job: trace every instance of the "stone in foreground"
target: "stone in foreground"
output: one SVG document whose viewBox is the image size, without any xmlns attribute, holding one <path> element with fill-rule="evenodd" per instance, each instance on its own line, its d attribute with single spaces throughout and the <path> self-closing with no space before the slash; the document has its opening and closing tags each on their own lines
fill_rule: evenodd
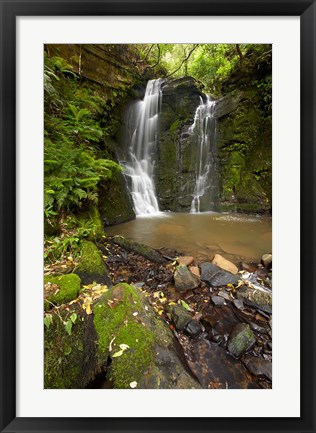
<svg viewBox="0 0 316 433">
<path fill-rule="evenodd" d="M 234 328 L 229 337 L 227 347 L 230 353 L 237 357 L 251 348 L 255 344 L 256 340 L 254 335 L 249 325 L 242 323 L 238 323 Z"/>
<path fill-rule="evenodd" d="M 179 265 L 178 265 L 174 274 L 175 288 L 180 292 L 184 292 L 188 290 L 191 290 L 199 286 L 200 282 L 200 278 L 196 275 L 190 272 L 186 265 L 182 264 L 181 264 Z"/>
<path fill-rule="evenodd" d="M 213 257 L 212 263 L 216 265 L 222 269 L 233 274 L 237 274 L 238 273 L 238 269 L 236 265 L 223 257 L 219 254 L 215 254 L 214 259 Z"/>
</svg>

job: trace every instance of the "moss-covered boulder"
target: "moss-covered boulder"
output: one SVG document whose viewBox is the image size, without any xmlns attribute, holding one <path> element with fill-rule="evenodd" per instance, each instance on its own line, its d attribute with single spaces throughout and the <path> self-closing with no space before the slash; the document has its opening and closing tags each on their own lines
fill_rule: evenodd
<svg viewBox="0 0 316 433">
<path fill-rule="evenodd" d="M 97 205 L 90 206 L 82 209 L 80 213 L 76 215 L 76 219 L 79 228 L 88 230 L 88 234 L 87 239 L 92 241 L 99 240 L 104 234 L 104 229 L 102 220 Z"/>
<path fill-rule="evenodd" d="M 113 286 L 110 278 L 108 270 L 102 256 L 101 252 L 95 244 L 91 241 L 82 241 L 81 256 L 78 264 L 73 272 L 79 276 L 81 280 L 84 285 L 90 284 L 94 282 L 107 285 L 109 287 Z"/>
<path fill-rule="evenodd" d="M 183 388 L 188 389 L 201 387 L 196 381 L 186 370 L 179 358 L 175 348 L 175 340 L 170 330 L 155 313 L 149 305 L 143 293 L 135 287 L 124 284 L 119 284 L 108 291 L 94 308 L 94 322 L 98 337 L 98 353 L 101 361 L 107 362 L 108 358 L 112 360 L 109 371 L 109 377 L 113 382 L 115 388 L 159 388 L 166 389 Z"/>
<path fill-rule="evenodd" d="M 136 388 L 151 389 L 187 389 L 200 388 L 199 384 L 191 375 L 185 363 L 180 360 L 183 356 L 171 331 L 150 306 L 144 294 L 138 288 L 125 284 L 120 284 L 108 290 L 103 290 L 101 296 L 90 303 L 88 309 L 83 307 L 88 298 L 81 293 L 77 302 L 53 309 L 45 314 L 44 321 L 45 330 L 44 349 L 44 380 L 45 388 L 84 388 L 100 373 L 104 374 L 107 380 L 114 388 L 125 389 Z"/>
<path fill-rule="evenodd" d="M 94 328 L 92 315 L 87 315 L 78 302 L 64 309 L 54 309 L 45 315 L 44 322 L 44 389 L 71 389 L 84 388 L 100 369 L 100 366 L 98 362 L 96 345 L 97 335 Z"/>
<path fill-rule="evenodd" d="M 78 295 L 80 288 L 80 283 L 81 281 L 78 275 L 72 274 L 66 274 L 68 275 L 54 276 L 50 275 L 44 276 L 44 307 L 45 311 L 46 311 L 55 305 L 59 305 L 64 304 L 76 298 Z"/>
</svg>

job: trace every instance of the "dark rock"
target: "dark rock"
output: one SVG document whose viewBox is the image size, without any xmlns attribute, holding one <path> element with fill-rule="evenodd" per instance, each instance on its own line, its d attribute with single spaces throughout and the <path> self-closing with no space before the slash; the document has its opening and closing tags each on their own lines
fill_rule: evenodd
<svg viewBox="0 0 316 433">
<path fill-rule="evenodd" d="M 178 291 L 183 292 L 193 289 L 199 286 L 200 282 L 200 278 L 196 275 L 191 273 L 187 267 L 187 266 L 181 264 L 179 265 L 178 265 L 174 274 L 174 276 L 175 286 Z"/>
<path fill-rule="evenodd" d="M 180 305 L 176 305 L 171 308 L 171 320 L 175 327 L 178 331 L 182 331 L 186 326 L 192 319 L 192 318 L 191 314 L 182 306 Z"/>
<path fill-rule="evenodd" d="M 237 298 L 242 300 L 246 304 L 252 307 L 257 308 L 267 313 L 272 314 L 272 292 L 255 289 L 248 287 L 244 286 L 237 291 Z"/>
<path fill-rule="evenodd" d="M 230 296 L 225 290 L 222 290 L 218 292 L 218 296 L 222 297 L 227 300 L 231 301 L 231 297 Z"/>
<path fill-rule="evenodd" d="M 256 340 L 250 326 L 243 323 L 240 323 L 235 326 L 229 337 L 227 348 L 228 348 L 229 352 L 238 357 L 243 353 L 251 348 L 255 344 Z"/>
<path fill-rule="evenodd" d="M 203 317 L 201 318 L 201 322 L 205 327 L 207 331 L 214 329 L 218 333 L 222 335 L 230 333 L 236 324 L 241 323 L 234 313 L 233 309 L 228 305 L 224 305 L 220 307 L 222 308 L 218 308 L 214 306 L 210 306 L 203 311 Z"/>
<path fill-rule="evenodd" d="M 188 354 L 188 363 L 191 369 L 200 382 L 203 388 L 210 389 L 242 389 L 259 388 L 254 382 L 251 376 L 247 371 L 243 364 L 241 363 L 216 344 L 203 339 L 198 340 L 191 340 L 192 344 L 191 349 Z"/>
<path fill-rule="evenodd" d="M 252 330 L 258 333 L 263 334 L 267 334 L 270 330 L 268 326 L 264 326 L 263 324 L 259 324 L 255 322 L 251 321 L 249 323 Z"/>
<path fill-rule="evenodd" d="M 184 331 L 187 335 L 193 338 L 195 338 L 201 334 L 203 329 L 202 328 L 201 324 L 197 321 L 196 320 L 192 320 L 185 326 Z"/>
<path fill-rule="evenodd" d="M 166 263 L 166 261 L 160 253 L 146 245 L 137 242 L 130 239 L 127 239 L 122 236 L 117 235 L 107 239 L 108 241 L 120 246 L 127 251 L 135 253 L 140 255 L 155 263 L 162 264 Z"/>
<path fill-rule="evenodd" d="M 220 271 L 220 267 L 219 269 L 215 264 L 209 262 L 205 262 L 201 264 L 201 280 L 206 282 L 209 283 L 212 278 L 216 273 Z"/>
<path fill-rule="evenodd" d="M 211 298 L 213 303 L 214 303 L 215 306 L 220 306 L 225 305 L 225 300 L 224 298 L 219 296 L 213 295 Z"/>
<path fill-rule="evenodd" d="M 238 299 L 235 299 L 234 298 L 233 303 L 237 309 L 242 310 L 244 309 L 244 305 L 242 300 Z"/>
<path fill-rule="evenodd" d="M 266 360 L 259 357 L 255 357 L 250 355 L 247 355 L 242 358 L 242 361 L 246 366 L 251 373 L 256 376 L 262 376 L 262 375 L 266 377 L 270 380 L 272 380 L 272 362 Z"/>
<path fill-rule="evenodd" d="M 225 286 L 229 284 L 237 284 L 239 279 L 237 276 L 225 271 L 219 271 L 213 276 L 209 282 L 210 286 L 216 287 Z"/>
</svg>

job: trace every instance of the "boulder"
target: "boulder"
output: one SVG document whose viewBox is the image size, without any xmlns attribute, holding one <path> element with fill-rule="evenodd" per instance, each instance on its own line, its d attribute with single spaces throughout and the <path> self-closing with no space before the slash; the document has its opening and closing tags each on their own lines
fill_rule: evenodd
<svg viewBox="0 0 316 433">
<path fill-rule="evenodd" d="M 251 373 L 256 376 L 264 376 L 270 380 L 272 380 L 272 362 L 269 361 L 262 358 L 256 357 L 251 355 L 247 355 L 242 358 L 242 361 L 246 366 Z"/>
<path fill-rule="evenodd" d="M 261 310 L 267 313 L 272 314 L 272 292 L 267 290 L 260 290 L 249 287 L 242 286 L 237 292 L 237 298 L 241 300 L 246 304 L 250 306 Z"/>
<path fill-rule="evenodd" d="M 223 257 L 219 254 L 215 254 L 214 259 L 213 257 L 212 263 L 216 265 L 220 268 L 224 270 L 233 274 L 237 274 L 238 273 L 238 269 L 236 265 Z"/>
<path fill-rule="evenodd" d="M 240 323 L 235 326 L 230 335 L 228 342 L 227 347 L 230 353 L 237 357 L 243 353 L 248 350 L 255 344 L 256 340 L 254 335 L 249 325 L 242 323 Z"/>
<path fill-rule="evenodd" d="M 272 254 L 266 254 L 262 255 L 261 261 L 263 265 L 267 268 L 271 267 L 272 265 Z"/>
<path fill-rule="evenodd" d="M 260 388 L 254 382 L 252 377 L 248 372 L 242 363 L 232 356 L 224 349 L 216 344 L 204 339 L 200 339 L 196 340 L 191 340 L 191 347 L 188 356 L 188 364 L 200 382 L 203 388 L 208 389 L 241 389 Z"/>
<path fill-rule="evenodd" d="M 151 389 L 191 389 L 200 387 L 196 381 L 188 372 L 180 359 L 176 350 L 176 341 L 171 331 L 161 319 L 156 314 L 140 290 L 126 284 L 119 284 L 107 292 L 94 308 L 94 323 L 98 336 L 98 351 L 99 357 L 105 365 L 110 357 L 112 361 L 108 373 L 109 378 L 113 381 L 114 388 L 130 388 L 131 383 L 136 382 L 136 388 Z"/>
<path fill-rule="evenodd" d="M 198 337 L 202 332 L 202 330 L 203 330 L 201 325 L 198 321 L 194 320 L 192 320 L 185 326 L 184 331 L 189 337 L 194 338 Z"/>
<path fill-rule="evenodd" d="M 82 284 L 86 285 L 91 284 L 95 282 L 99 284 L 107 285 L 110 288 L 112 284 L 106 264 L 103 260 L 101 252 L 97 246 L 91 241 L 83 241 L 81 251 L 81 256 L 78 264 L 74 270 L 73 273 L 78 275 L 80 277 Z"/>
<path fill-rule="evenodd" d="M 171 308 L 171 320 L 175 327 L 178 331 L 182 331 L 186 326 L 192 319 L 192 317 L 190 313 L 181 305 L 176 305 Z"/>
<path fill-rule="evenodd" d="M 181 264 L 179 265 L 178 265 L 174 274 L 175 288 L 180 292 L 185 292 L 185 291 L 193 289 L 199 286 L 200 282 L 200 278 L 196 275 L 190 272 L 186 265 L 182 264 Z"/>
<path fill-rule="evenodd" d="M 209 283 L 211 287 L 218 287 L 225 286 L 229 284 L 233 285 L 238 283 L 239 278 L 237 276 L 225 271 L 219 271 L 212 277 Z"/>
<path fill-rule="evenodd" d="M 44 310 L 46 311 L 55 306 L 59 305 L 64 304 L 76 298 L 79 292 L 80 288 L 80 283 L 81 281 L 78 275 L 72 274 L 66 274 L 68 275 L 54 276 L 50 275 L 44 276 Z"/>
<path fill-rule="evenodd" d="M 153 389 L 189 389 L 200 388 L 199 384 L 191 374 L 179 345 L 171 331 L 149 304 L 144 294 L 138 288 L 125 284 L 120 284 L 109 289 L 104 286 L 98 299 L 84 298 L 92 302 L 84 310 L 81 302 L 68 304 L 62 309 L 53 309 L 45 315 L 44 364 L 44 388 L 74 389 L 87 387 L 96 376 L 102 374 L 111 388 L 128 389 L 132 388 Z"/>
<path fill-rule="evenodd" d="M 201 280 L 206 282 L 209 283 L 214 275 L 221 270 L 214 264 L 209 262 L 205 262 L 201 264 Z"/>
</svg>

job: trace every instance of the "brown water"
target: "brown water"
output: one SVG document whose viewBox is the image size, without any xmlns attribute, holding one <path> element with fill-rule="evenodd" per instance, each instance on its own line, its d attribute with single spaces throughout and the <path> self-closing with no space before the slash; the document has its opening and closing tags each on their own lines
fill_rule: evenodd
<svg viewBox="0 0 316 433">
<path fill-rule="evenodd" d="M 211 259 L 215 253 L 221 254 L 227 258 L 235 261 L 242 260 L 259 262 L 263 253 L 272 253 L 272 218 L 267 216 L 252 216 L 240 214 L 223 214 L 210 212 L 195 214 L 165 212 L 160 214 L 148 217 L 138 217 L 132 221 L 115 226 L 108 227 L 106 231 L 109 236 L 120 235 L 148 245 L 157 249 L 165 247 L 176 250 L 181 253 L 192 255 L 200 260 Z"/>
</svg>

